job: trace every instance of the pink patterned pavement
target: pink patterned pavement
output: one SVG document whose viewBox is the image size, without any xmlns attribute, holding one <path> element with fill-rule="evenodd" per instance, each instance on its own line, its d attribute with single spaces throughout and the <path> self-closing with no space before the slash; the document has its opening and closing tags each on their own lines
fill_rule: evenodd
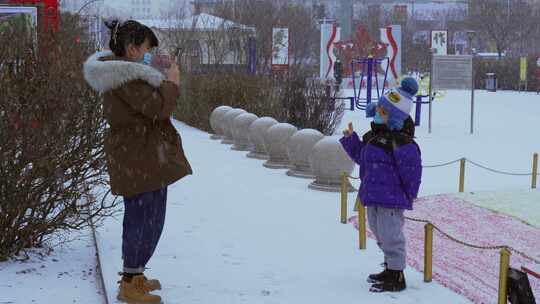
<svg viewBox="0 0 540 304">
<path fill-rule="evenodd" d="M 451 195 L 437 195 L 418 199 L 415 203 L 413 211 L 405 212 L 407 217 L 421 218 L 428 220 L 447 233 L 463 241 L 481 246 L 505 245 L 510 246 L 540 260 L 540 229 L 526 224 L 519 220 L 510 216 L 478 207 L 468 203 Z M 465 296 L 476 303 L 496 303 L 498 292 L 498 278 L 500 254 L 500 250 L 480 250 L 463 246 L 444 237 L 439 232 L 434 232 L 433 249 L 433 279 L 443 285 Z M 423 271 L 424 243 L 424 224 L 407 220 L 404 227 L 407 240 L 407 260 L 408 264 L 419 271 Z M 512 267 L 519 269 L 523 266 L 539 266 L 514 253 L 510 257 Z M 540 280 L 529 275 L 530 284 L 537 299 L 540 295 Z M 349 221 L 357 226 L 357 217 L 352 217 Z M 374 237 L 368 230 L 368 237 Z"/>
</svg>

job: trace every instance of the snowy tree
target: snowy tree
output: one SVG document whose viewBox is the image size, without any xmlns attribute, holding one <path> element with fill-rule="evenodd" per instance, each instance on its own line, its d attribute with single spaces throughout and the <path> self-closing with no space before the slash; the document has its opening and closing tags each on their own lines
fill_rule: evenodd
<svg viewBox="0 0 540 304">
<path fill-rule="evenodd" d="M 528 40 L 538 27 L 539 11 L 537 5 L 524 1 L 505 1 L 480 0 L 471 2 L 469 13 L 469 22 L 471 29 L 478 31 L 480 39 L 487 38 L 495 47 L 500 57 L 505 51 L 510 51 L 514 48 L 519 47 L 519 43 Z"/>
</svg>

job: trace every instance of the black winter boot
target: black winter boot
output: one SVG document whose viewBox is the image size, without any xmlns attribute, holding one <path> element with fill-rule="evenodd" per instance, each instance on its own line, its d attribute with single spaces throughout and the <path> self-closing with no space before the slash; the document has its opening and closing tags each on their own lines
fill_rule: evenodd
<svg viewBox="0 0 540 304">
<path fill-rule="evenodd" d="M 370 274 L 367 279 L 367 282 L 370 283 L 378 283 L 384 281 L 386 277 L 387 277 L 389 273 L 386 267 L 387 267 L 387 263 L 383 263 L 380 265 L 384 267 L 384 269 L 382 272 L 374 274 Z"/>
<path fill-rule="evenodd" d="M 374 292 L 397 292 L 402 291 L 406 289 L 406 283 L 403 271 L 399 271 L 387 269 L 387 274 L 383 281 L 373 284 L 369 291 Z"/>
</svg>

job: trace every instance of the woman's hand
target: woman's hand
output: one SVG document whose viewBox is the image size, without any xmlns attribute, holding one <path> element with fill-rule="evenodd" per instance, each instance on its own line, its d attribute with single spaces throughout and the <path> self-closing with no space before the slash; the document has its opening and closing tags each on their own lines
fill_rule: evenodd
<svg viewBox="0 0 540 304">
<path fill-rule="evenodd" d="M 167 80 L 168 80 L 174 83 L 179 86 L 180 86 L 180 73 L 179 68 L 176 62 L 176 58 L 174 61 L 172 61 L 171 65 L 167 72 Z"/>
<path fill-rule="evenodd" d="M 352 135 L 354 131 L 352 122 L 349 122 L 348 127 L 348 128 L 343 131 L 343 135 L 346 137 L 348 137 Z"/>
</svg>

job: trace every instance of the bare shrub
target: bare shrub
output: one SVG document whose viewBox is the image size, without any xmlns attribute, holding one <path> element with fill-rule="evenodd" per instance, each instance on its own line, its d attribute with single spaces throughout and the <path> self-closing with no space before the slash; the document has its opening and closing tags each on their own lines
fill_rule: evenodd
<svg viewBox="0 0 540 304">
<path fill-rule="evenodd" d="M 82 63 L 93 50 L 93 44 L 87 40 L 77 20 L 70 16 L 62 16 L 62 30 L 53 34 L 40 34 L 38 48 L 18 30 L 0 31 L 0 155 L 0 260 L 16 255 L 26 248 L 43 246 L 56 232 L 82 229 L 88 225 L 90 219 L 97 221 L 110 214 L 115 202 L 106 203 L 95 190 L 107 184 L 103 143 L 106 125 L 103 117 L 101 97 L 86 85 L 82 76 Z"/>
</svg>

